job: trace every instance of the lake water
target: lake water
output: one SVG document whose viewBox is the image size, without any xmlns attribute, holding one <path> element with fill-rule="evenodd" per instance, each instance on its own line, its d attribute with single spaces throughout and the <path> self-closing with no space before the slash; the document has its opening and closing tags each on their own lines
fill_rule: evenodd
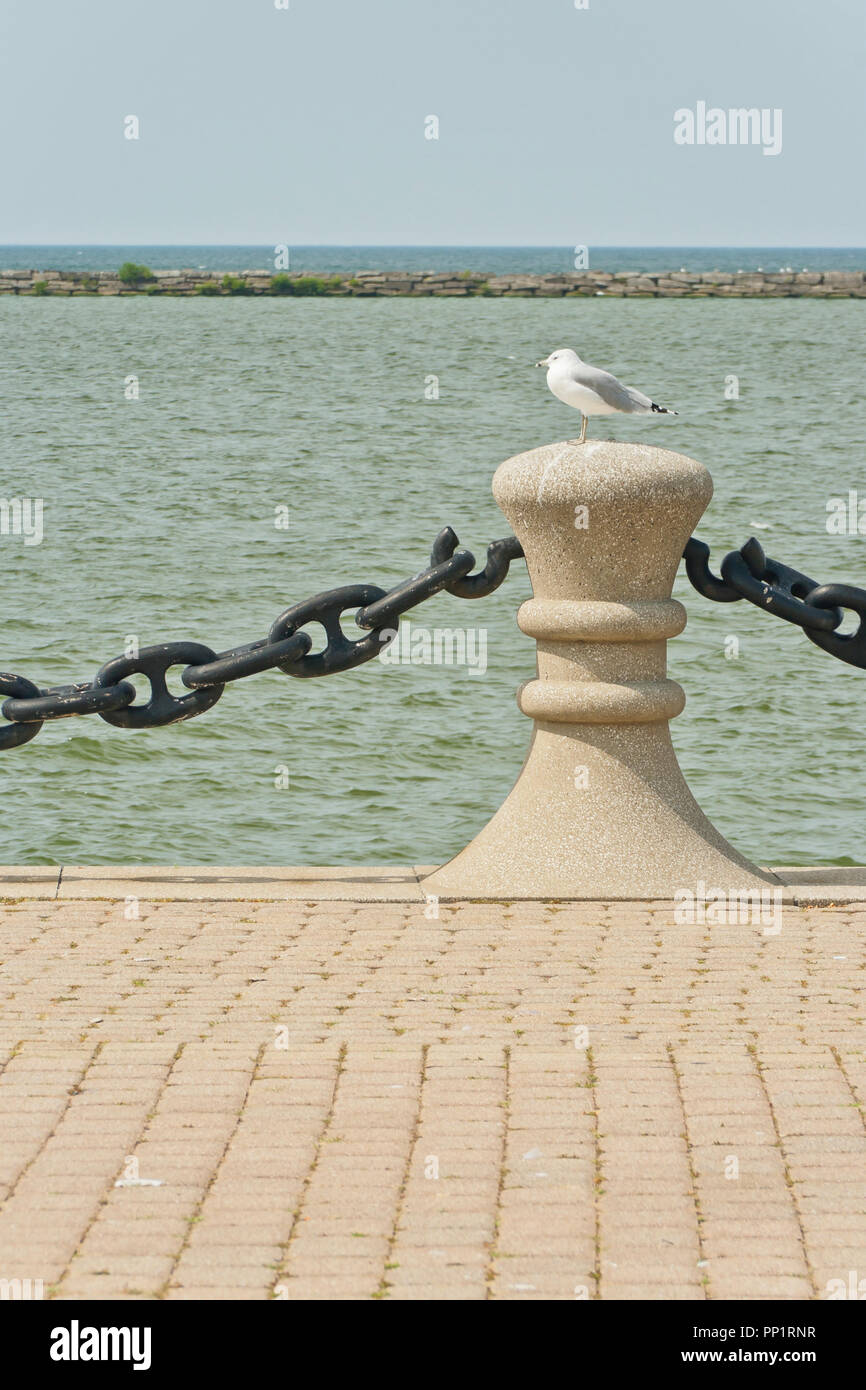
<svg viewBox="0 0 866 1390">
<path fill-rule="evenodd" d="M 495 466 L 514 453 L 575 434 L 578 422 L 527 364 L 567 343 L 681 412 L 679 419 L 594 421 L 591 433 L 662 444 L 704 461 L 717 492 L 700 530 L 718 558 L 756 533 L 769 553 L 820 579 L 866 584 L 864 537 L 827 535 L 826 501 L 857 487 L 864 498 L 863 305 L 858 301 L 208 300 L 115 299 L 0 301 L 3 496 L 44 498 L 46 535 L 39 546 L 5 534 L 2 667 L 47 685 L 87 679 L 135 633 L 141 644 L 186 637 L 220 649 L 262 636 L 284 606 L 335 584 L 367 580 L 386 587 L 424 566 L 435 533 L 448 522 L 480 559 L 487 541 L 509 531 L 489 492 Z M 488 669 L 379 664 L 316 682 L 266 673 L 229 687 L 216 707 L 196 720 L 157 731 L 127 732 L 93 717 L 46 725 L 35 742 L 0 756 L 5 813 L 1 860 L 20 863 L 289 864 L 441 861 L 461 847 L 498 807 L 521 766 L 531 727 L 515 706 L 514 688 L 533 671 L 533 645 L 515 626 L 515 610 L 530 590 L 520 563 L 500 591 L 476 604 L 441 595 L 409 616 L 421 626 L 485 628 Z M 700 804 L 735 845 L 762 863 L 866 862 L 863 722 L 866 674 L 831 660 L 795 629 L 746 605 L 711 605 L 680 576 L 675 593 L 688 605 L 689 627 L 670 644 L 670 672 L 687 689 L 688 708 L 671 726 L 682 766 Z M 725 400 L 725 377 L 739 377 L 740 399 Z M 125 400 L 124 381 L 139 378 L 140 400 Z M 439 401 L 424 399 L 428 376 L 439 377 Z M 273 525 L 277 507 L 288 508 L 288 531 Z M 739 659 L 725 657 L 728 636 L 740 639 Z"/>
<path fill-rule="evenodd" d="M 290 269 L 318 274 L 353 274 L 362 270 L 455 271 L 467 270 L 495 274 L 563 273 L 575 269 L 575 247 L 370 247 L 300 246 L 289 248 Z M 712 271 L 762 270 L 772 272 L 783 269 L 858 270 L 866 266 L 866 252 L 861 248 L 587 247 L 590 269 L 653 273 L 667 270 Z M 30 269 L 117 270 L 126 259 L 155 270 L 192 269 L 215 271 L 245 271 L 274 268 L 275 246 L 26 246 L 0 245 L 0 269 Z"/>
</svg>

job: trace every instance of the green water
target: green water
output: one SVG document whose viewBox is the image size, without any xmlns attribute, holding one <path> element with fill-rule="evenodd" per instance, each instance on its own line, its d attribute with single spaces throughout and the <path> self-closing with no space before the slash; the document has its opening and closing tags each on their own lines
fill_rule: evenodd
<svg viewBox="0 0 866 1390">
<path fill-rule="evenodd" d="M 1 495 L 44 498 L 44 541 L 28 547 L 20 536 L 0 536 L 4 558 L 2 666 L 44 686 L 88 679 L 127 641 L 201 640 L 218 650 L 263 636 L 282 608 L 325 587 L 366 579 L 386 587 L 423 566 L 436 530 L 449 522 L 475 554 L 508 529 L 489 492 L 496 464 L 514 453 L 577 433 L 578 416 L 554 400 L 529 362 L 565 344 L 681 411 L 679 419 L 595 421 L 593 433 L 663 444 L 705 462 L 717 491 L 700 531 L 717 556 L 757 533 L 768 552 L 821 579 L 866 584 L 864 538 L 827 535 L 826 500 L 856 486 L 866 499 L 861 302 L 373 300 L 365 302 L 142 300 L 4 300 L 0 305 Z M 516 629 L 514 611 L 530 590 L 519 564 L 497 594 L 472 604 L 441 595 L 410 616 L 422 626 L 486 628 L 488 670 L 379 663 L 319 682 L 266 673 L 228 688 L 217 706 L 197 720 L 146 733 L 114 729 L 97 717 L 46 724 L 36 741 L 3 755 L 2 861 L 21 863 L 287 864 L 442 861 L 462 846 L 500 804 L 522 763 L 530 727 L 515 705 L 514 688 L 533 671 L 533 644 Z M 680 575 L 675 592 L 689 607 L 689 627 L 670 647 L 671 674 L 687 689 L 688 709 L 671 727 L 683 769 L 705 811 L 739 848 L 763 863 L 864 862 L 864 721 L 866 674 L 833 661 L 796 630 L 745 605 L 710 605 Z M 740 400 L 724 400 L 725 377 L 739 376 Z M 425 378 L 439 377 L 440 400 L 425 401 Z M 140 400 L 123 398 L 128 375 L 140 379 Z M 278 506 L 288 507 L 288 531 L 273 525 Z M 739 659 L 724 655 L 729 635 L 740 638 Z"/>
</svg>

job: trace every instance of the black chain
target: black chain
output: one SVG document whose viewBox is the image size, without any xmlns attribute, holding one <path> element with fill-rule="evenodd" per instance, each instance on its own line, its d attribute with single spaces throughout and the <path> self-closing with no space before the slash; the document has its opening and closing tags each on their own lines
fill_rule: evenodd
<svg viewBox="0 0 866 1390">
<path fill-rule="evenodd" d="M 473 575 L 474 555 L 459 546 L 457 534 L 448 526 L 435 539 L 429 567 L 388 591 L 367 583 L 331 589 L 286 609 L 272 626 L 267 637 L 218 654 L 201 643 L 176 641 L 145 647 L 134 656 L 117 657 L 101 666 L 93 682 L 41 689 L 20 675 L 0 674 L 0 695 L 7 696 L 0 709 L 7 723 L 0 726 L 0 751 L 32 741 L 46 721 L 95 713 L 108 722 L 124 728 L 154 728 L 189 719 L 212 707 L 221 697 L 226 684 L 273 668 L 298 678 L 318 677 L 352 669 L 376 657 L 396 638 L 401 615 L 442 590 L 469 600 L 492 594 L 506 578 L 511 561 L 524 556 L 521 544 L 513 535 L 490 543 L 484 569 Z M 688 578 L 699 593 L 716 602 L 746 601 L 802 628 L 811 641 L 838 659 L 866 669 L 866 590 L 843 584 L 820 584 L 800 572 L 767 557 L 755 537 L 723 559 L 720 578 L 709 569 L 710 548 L 692 536 L 683 552 Z M 146 703 L 135 704 L 136 690 L 125 678 L 138 672 L 148 677 L 151 693 Z M 182 664 L 181 681 L 192 693 L 176 698 L 167 689 L 166 672 Z M 312 638 L 301 629 L 313 621 L 323 626 L 327 640 L 323 651 L 312 654 Z M 349 639 L 341 628 L 342 615 L 353 608 L 364 637 Z M 859 615 L 857 630 L 849 634 L 837 633 L 846 607 Z"/>
<path fill-rule="evenodd" d="M 809 640 L 836 658 L 856 667 L 866 668 L 866 631 L 863 626 L 866 613 L 866 590 L 843 584 L 821 584 L 800 572 L 766 556 L 758 540 L 752 537 L 741 548 L 726 555 L 721 566 L 721 579 L 709 569 L 710 548 L 703 542 L 693 537 L 687 543 L 684 553 L 687 575 L 693 586 L 706 597 L 718 602 L 731 602 L 743 599 L 770 613 L 802 628 Z M 837 633 L 846 608 L 858 613 L 859 620 L 856 630 L 848 634 Z"/>
<path fill-rule="evenodd" d="M 514 536 L 490 543 L 484 569 L 473 575 L 474 555 L 466 549 L 458 550 L 459 540 L 452 528 L 446 526 L 435 539 L 429 567 L 388 591 L 371 584 L 349 585 L 326 591 L 286 609 L 272 626 L 266 638 L 218 654 L 198 642 L 169 642 L 142 648 L 133 656 L 120 656 L 102 665 L 91 683 L 41 689 L 20 675 L 0 674 L 0 695 L 7 696 L 0 709 L 8 723 L 0 725 L 0 750 L 17 747 L 35 738 L 45 721 L 95 713 L 108 722 L 123 728 L 152 728 L 186 720 L 204 712 L 219 700 L 227 683 L 273 668 L 293 677 L 318 677 L 350 669 L 373 659 L 395 639 L 401 615 L 442 590 L 464 598 L 480 598 L 492 593 L 506 579 L 511 561 L 523 557 L 522 547 Z M 168 669 L 182 664 L 181 682 L 192 692 L 179 698 L 171 694 L 165 681 Z M 136 688 L 125 678 L 138 672 L 147 676 L 151 691 L 147 703 L 135 704 Z M 322 651 L 312 655 L 313 638 L 301 629 L 313 621 L 324 628 L 327 643 Z M 341 628 L 342 614 L 355 609 L 355 623 L 367 632 L 361 638 L 348 638 Z"/>
</svg>

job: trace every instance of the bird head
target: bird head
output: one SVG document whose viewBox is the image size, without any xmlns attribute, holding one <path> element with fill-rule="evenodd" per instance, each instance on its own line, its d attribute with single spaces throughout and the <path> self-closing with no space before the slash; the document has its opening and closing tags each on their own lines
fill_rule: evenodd
<svg viewBox="0 0 866 1390">
<path fill-rule="evenodd" d="M 576 362 L 580 360 L 576 352 L 571 349 L 558 349 L 553 352 L 546 358 L 535 363 L 535 367 L 545 367 L 549 368 L 559 362 L 571 361 Z"/>
</svg>

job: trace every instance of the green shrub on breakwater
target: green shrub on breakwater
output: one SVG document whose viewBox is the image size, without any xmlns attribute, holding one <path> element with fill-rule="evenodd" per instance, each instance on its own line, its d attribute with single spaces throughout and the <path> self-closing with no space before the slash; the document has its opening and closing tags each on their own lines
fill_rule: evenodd
<svg viewBox="0 0 866 1390">
<path fill-rule="evenodd" d="M 246 295 L 254 293 L 243 277 L 238 277 L 225 274 L 222 280 L 222 288 L 232 295 Z"/>
<path fill-rule="evenodd" d="M 118 279 L 125 284 L 134 286 L 155 281 L 156 277 L 148 267 L 131 262 L 125 262 L 118 271 Z"/>
<path fill-rule="evenodd" d="M 342 281 L 340 277 L 335 275 L 326 280 L 319 277 L 306 276 L 295 279 L 285 274 L 277 274 L 271 279 L 270 293 L 276 295 L 303 296 L 322 295 L 342 287 Z"/>
</svg>

